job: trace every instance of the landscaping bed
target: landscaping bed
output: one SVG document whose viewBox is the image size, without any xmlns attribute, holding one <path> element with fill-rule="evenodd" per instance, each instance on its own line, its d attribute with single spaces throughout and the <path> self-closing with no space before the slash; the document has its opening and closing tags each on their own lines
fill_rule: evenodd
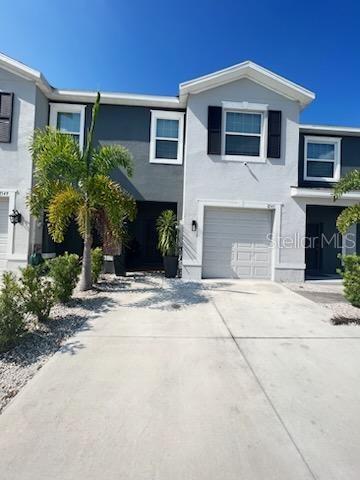
<svg viewBox="0 0 360 480">
<path fill-rule="evenodd" d="M 291 283 L 285 284 L 286 287 L 299 294 L 309 299 L 331 311 L 331 320 L 334 325 L 345 324 L 360 324 L 360 309 L 353 306 L 346 300 L 343 294 L 343 287 L 342 283 L 336 283 L 306 282 L 302 284 L 296 283 Z"/>
<path fill-rule="evenodd" d="M 57 304 L 52 308 L 50 320 L 41 324 L 33 319 L 28 325 L 28 331 L 16 346 L 10 350 L 0 354 L 0 412 L 5 406 L 59 348 L 78 330 L 85 327 L 86 320 L 95 316 L 102 311 L 110 301 L 109 297 L 100 292 L 92 290 L 87 292 L 76 294 L 68 305 Z M 76 343 L 69 342 L 66 348 L 76 351 L 78 347 Z"/>
</svg>

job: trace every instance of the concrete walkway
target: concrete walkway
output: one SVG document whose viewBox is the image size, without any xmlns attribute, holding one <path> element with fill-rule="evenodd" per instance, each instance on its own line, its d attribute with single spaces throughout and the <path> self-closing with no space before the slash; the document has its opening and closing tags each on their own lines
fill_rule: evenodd
<svg viewBox="0 0 360 480">
<path fill-rule="evenodd" d="M 279 285 L 265 282 L 247 282 L 211 281 L 187 284 L 145 276 L 135 281 L 130 279 L 111 294 L 118 304 L 116 309 L 93 321 L 48 362 L 9 405 L 0 417 L 0 478 L 5 480 L 153 480 L 303 480 L 312 479 L 335 480 L 359 480 L 360 469 L 360 327 L 336 327 L 331 325 L 326 310 Z"/>
</svg>

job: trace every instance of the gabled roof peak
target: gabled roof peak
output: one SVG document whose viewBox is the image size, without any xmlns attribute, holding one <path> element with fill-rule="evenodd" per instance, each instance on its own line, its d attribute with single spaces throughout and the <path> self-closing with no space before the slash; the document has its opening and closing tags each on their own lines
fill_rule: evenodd
<svg viewBox="0 0 360 480">
<path fill-rule="evenodd" d="M 243 78 L 247 78 L 271 90 L 292 100 L 299 102 L 302 108 L 309 104 L 315 97 L 314 93 L 295 83 L 255 63 L 249 60 L 240 63 L 212 73 L 194 79 L 180 84 L 180 99 L 191 93 L 199 93 Z"/>
</svg>

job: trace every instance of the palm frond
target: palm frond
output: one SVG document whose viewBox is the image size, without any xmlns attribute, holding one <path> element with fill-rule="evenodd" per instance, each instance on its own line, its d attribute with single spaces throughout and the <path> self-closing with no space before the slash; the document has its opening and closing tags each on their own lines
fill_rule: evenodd
<svg viewBox="0 0 360 480">
<path fill-rule="evenodd" d="M 105 145 L 94 151 L 93 158 L 92 166 L 94 174 L 107 175 L 113 170 L 120 168 L 124 169 L 128 177 L 131 177 L 133 174 L 133 158 L 129 150 L 121 145 Z"/>
<path fill-rule="evenodd" d="M 74 138 L 70 135 L 65 134 L 48 127 L 43 130 L 36 130 L 31 144 L 29 148 L 34 162 L 34 179 L 36 185 L 42 185 L 46 186 L 54 181 L 63 183 L 68 185 L 73 183 L 82 177 L 84 172 L 84 166 L 81 157 L 79 146 Z"/>
<path fill-rule="evenodd" d="M 103 211 L 105 216 L 108 227 L 114 237 L 122 238 L 124 230 L 124 223 L 128 220 L 133 221 L 136 215 L 136 203 L 133 197 L 118 184 L 105 175 L 97 175 L 93 177 L 90 191 L 92 200 L 92 206 L 95 208 Z"/>
<path fill-rule="evenodd" d="M 339 181 L 335 187 L 334 192 L 334 199 L 336 200 L 343 196 L 346 193 L 352 191 L 356 191 L 360 190 L 360 170 L 352 170 Z"/>
<path fill-rule="evenodd" d="M 55 242 L 59 243 L 64 240 L 64 235 L 72 218 L 77 215 L 83 203 L 83 199 L 78 191 L 71 187 L 67 187 L 67 188 L 57 193 L 51 200 L 48 209 L 47 215 L 49 232 Z"/>
<path fill-rule="evenodd" d="M 344 234 L 348 231 L 351 226 L 355 224 L 360 223 L 360 204 L 355 204 L 357 205 L 350 206 L 343 210 L 338 217 L 336 224 L 338 229 L 340 233 Z"/>
</svg>

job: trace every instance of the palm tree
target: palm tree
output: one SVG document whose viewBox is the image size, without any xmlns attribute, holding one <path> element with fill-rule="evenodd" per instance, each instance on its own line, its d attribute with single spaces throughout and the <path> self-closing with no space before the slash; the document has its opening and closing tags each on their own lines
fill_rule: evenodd
<svg viewBox="0 0 360 480">
<path fill-rule="evenodd" d="M 123 168 L 128 176 L 132 176 L 133 168 L 132 156 L 125 147 L 118 145 L 108 145 L 95 148 L 93 144 L 93 135 L 100 102 L 100 93 L 98 93 L 92 112 L 92 118 L 86 141 L 86 147 L 82 153 L 76 140 L 70 135 L 66 135 L 48 127 L 35 132 L 30 148 L 34 164 L 34 186 L 28 198 L 31 213 L 38 218 L 44 210 L 47 219 L 49 232 L 54 241 L 58 243 L 62 242 L 70 221 L 75 218 L 84 243 L 81 275 L 79 285 L 80 290 L 91 289 L 91 253 L 93 228 L 101 224 L 102 229 L 106 229 L 106 237 L 110 236 L 116 241 L 121 241 L 124 231 L 124 222 L 135 219 L 136 211 L 135 199 L 108 176 L 114 168 Z"/>
<path fill-rule="evenodd" d="M 360 191 L 360 170 L 353 170 L 350 172 L 339 181 L 335 188 L 334 193 L 334 201 L 340 198 L 346 193 L 352 191 Z M 360 223 L 360 205 L 359 203 L 348 207 L 343 210 L 337 219 L 337 227 L 341 234 L 345 234 L 351 226 L 355 224 Z"/>
</svg>

